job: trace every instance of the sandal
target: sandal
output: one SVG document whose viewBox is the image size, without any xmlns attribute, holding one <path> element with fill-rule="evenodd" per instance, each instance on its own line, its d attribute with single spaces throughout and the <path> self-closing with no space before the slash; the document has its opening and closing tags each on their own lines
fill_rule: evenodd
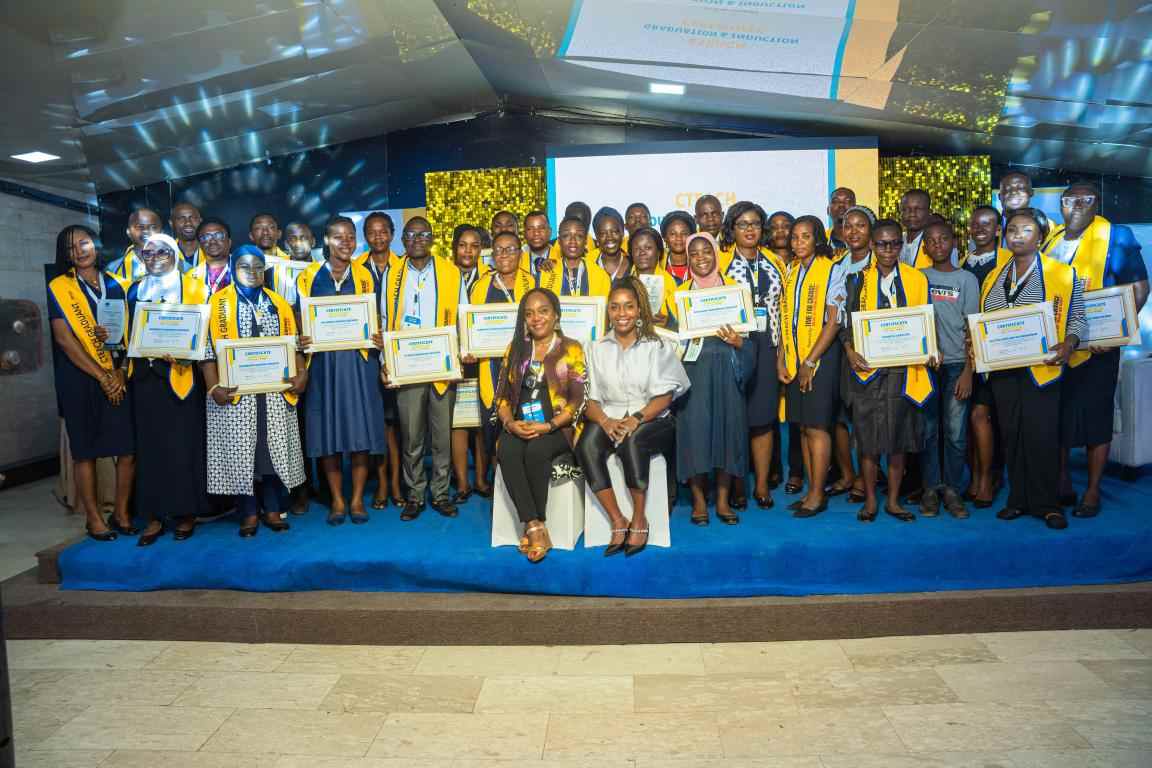
<svg viewBox="0 0 1152 768">
<path fill-rule="evenodd" d="M 851 491 L 853 486 L 850 484 L 847 486 L 842 486 L 838 483 L 829 486 L 826 490 L 826 495 L 832 497 L 842 495 Z"/>
<path fill-rule="evenodd" d="M 628 528 L 625 542 L 633 534 L 644 534 L 645 537 L 644 542 L 638 545 L 625 544 L 624 548 L 625 556 L 628 557 L 635 555 L 642 551 L 647 545 L 649 528 L 637 529 Z"/>
<path fill-rule="evenodd" d="M 614 528 L 610 530 L 613 535 L 622 533 L 626 535 L 621 538 L 620 542 L 616 544 L 609 543 L 604 552 L 604 556 L 606 557 L 617 554 L 625 549 L 625 543 L 630 529 L 627 527 L 622 528 Z"/>
<path fill-rule="evenodd" d="M 390 501 L 388 498 L 378 496 L 374 496 L 371 504 L 371 508 L 377 510 L 382 510 L 387 509 Z"/>
<path fill-rule="evenodd" d="M 730 507 L 734 509 L 743 510 L 747 508 L 747 497 L 743 495 L 733 497 L 730 501 Z"/>
<path fill-rule="evenodd" d="M 698 515 L 693 512 L 689 520 L 695 525 L 700 526 L 708 526 L 710 523 L 708 511 L 705 509 L 703 515 Z"/>
<path fill-rule="evenodd" d="M 1099 514 L 1101 507 L 1100 503 L 1095 504 L 1091 504 L 1081 501 L 1075 508 L 1072 513 L 1076 518 L 1088 518 L 1095 517 Z"/>
<path fill-rule="evenodd" d="M 866 495 L 862 492 L 859 492 L 854 489 L 849 492 L 847 499 L 848 503 L 857 504 L 863 503 L 866 499 Z"/>
<path fill-rule="evenodd" d="M 792 513 L 794 518 L 807 518 L 816 516 L 827 510 L 828 505 L 827 498 L 821 504 L 814 508 L 810 508 L 802 505 Z"/>
<path fill-rule="evenodd" d="M 911 522 L 916 520 L 916 516 L 912 513 L 905 510 L 899 512 L 895 512 L 890 509 L 886 503 L 885 508 L 885 513 L 903 522 Z"/>
<path fill-rule="evenodd" d="M 1058 511 L 1049 511 L 1044 516 L 1045 523 L 1048 528 L 1056 530 L 1062 530 L 1068 528 L 1068 523 L 1066 518 L 1062 512 Z"/>
<path fill-rule="evenodd" d="M 874 509 L 869 512 L 866 507 L 865 508 L 861 508 L 857 515 L 857 521 L 864 523 L 870 523 L 876 520 L 878 513 L 878 509 Z"/>
<path fill-rule="evenodd" d="M 790 495 L 798 493 L 803 489 L 803 482 L 802 478 L 791 478 L 791 476 L 785 484 L 785 493 Z"/>
<path fill-rule="evenodd" d="M 728 525 L 737 525 L 740 521 L 739 515 L 734 513 L 730 513 L 726 515 L 717 511 L 716 515 L 722 522 Z"/>
<path fill-rule="evenodd" d="M 753 495 L 759 509 L 771 509 L 774 505 L 774 501 L 770 493 L 764 496 Z"/>
<path fill-rule="evenodd" d="M 524 537 L 528 540 L 528 545 L 524 553 L 530 563 L 538 563 L 545 557 L 552 547 L 549 533 L 544 523 L 537 521 L 526 528 L 525 534 L 530 534 L 538 532 L 542 532 L 543 540 L 543 544 L 532 544 L 529 536 Z"/>
</svg>

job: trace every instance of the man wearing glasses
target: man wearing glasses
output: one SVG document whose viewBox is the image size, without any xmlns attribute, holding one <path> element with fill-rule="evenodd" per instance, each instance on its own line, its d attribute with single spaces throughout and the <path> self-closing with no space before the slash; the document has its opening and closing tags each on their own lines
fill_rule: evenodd
<svg viewBox="0 0 1152 768">
<path fill-rule="evenodd" d="M 231 247 L 230 227 L 220 218 L 208 217 L 201 222 L 197 228 L 196 239 L 204 256 L 198 265 L 191 269 L 189 274 L 206 287 L 206 296 L 210 298 L 213 294 L 232 283 L 229 267 Z"/>
<path fill-rule="evenodd" d="M 204 253 L 197 238 L 198 229 L 203 219 L 200 211 L 193 204 L 182 202 L 173 206 L 169 221 L 170 227 L 177 241 L 180 252 L 180 269 L 184 272 L 196 267 L 203 261 Z"/>
<path fill-rule="evenodd" d="M 123 256 L 109 263 L 106 270 L 122 280 L 133 283 L 145 276 L 146 270 L 140 258 L 144 244 L 151 236 L 162 232 L 161 220 L 156 212 L 148 208 L 139 208 L 130 214 L 126 231 L 130 243 Z"/>
<path fill-rule="evenodd" d="M 1061 505 L 1074 506 L 1073 515 L 1082 518 L 1097 516 L 1101 507 L 1099 486 L 1108 457 L 1112 435 L 1114 399 L 1121 355 L 1120 348 L 1105 349 L 1091 346 L 1071 354 L 1062 385 L 1061 439 L 1063 450 L 1061 481 Z M 1100 215 L 1100 189 L 1092 182 L 1077 182 L 1068 187 L 1061 197 L 1061 212 L 1065 224 L 1056 227 L 1042 248 L 1043 254 L 1073 267 L 1086 292 L 1119 285 L 1133 284 L 1138 313 L 1149 296 L 1148 276 L 1139 245 L 1129 227 L 1113 223 Z M 1070 447 L 1087 446 L 1089 484 L 1078 502 L 1068 472 L 1067 463 Z"/>
<path fill-rule="evenodd" d="M 455 391 L 446 380 L 432 383 L 405 385 L 395 389 L 400 430 L 403 480 L 408 492 L 400 520 L 415 520 L 425 508 L 426 497 L 430 491 L 432 507 L 443 516 L 456 517 L 457 509 L 450 496 L 451 442 L 451 420 Z M 456 325 L 458 304 L 468 300 L 462 296 L 463 284 L 459 270 L 452 261 L 432 257 L 433 230 L 424 217 L 414 217 L 407 222 L 402 233 L 405 256 L 398 264 L 388 269 L 385 289 L 381 293 L 382 327 L 394 331 Z M 432 455 L 432 470 L 430 483 L 425 470 L 424 453 L 430 444 Z M 382 376 L 387 377 L 388 372 L 382 369 Z"/>
</svg>

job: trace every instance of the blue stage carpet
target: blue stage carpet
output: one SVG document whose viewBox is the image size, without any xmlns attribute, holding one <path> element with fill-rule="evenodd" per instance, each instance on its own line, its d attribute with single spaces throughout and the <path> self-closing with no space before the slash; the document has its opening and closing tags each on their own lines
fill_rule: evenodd
<svg viewBox="0 0 1152 768">
<path fill-rule="evenodd" d="M 326 509 L 314 504 L 306 516 L 291 518 L 292 531 L 276 535 L 263 527 L 254 539 L 239 539 L 235 519 L 201 525 L 192 539 L 177 543 L 168 535 L 149 548 L 137 548 L 133 537 L 106 544 L 87 540 L 69 547 L 59 557 L 64 590 L 232 589 L 255 591 L 341 590 L 368 591 L 486 592 L 663 598 L 879 593 L 1120 583 L 1152 580 L 1152 514 L 1149 509 L 1152 477 L 1131 484 L 1111 477 L 1105 480 L 1103 515 L 1090 521 L 1072 518 L 1066 531 L 1051 531 L 1035 518 L 1000 521 L 994 516 L 1001 503 L 959 521 L 946 514 L 905 524 L 883 514 L 870 526 L 855 521 L 857 507 L 838 497 L 824 514 L 812 519 L 794 519 L 783 508 L 797 497 L 775 492 L 776 507 L 766 511 L 750 507 L 736 527 L 715 520 L 705 529 L 691 525 L 683 498 L 673 514 L 671 549 L 650 547 L 637 556 L 604 558 L 600 549 L 553 550 L 541 564 L 532 565 L 512 547 L 491 548 L 489 502 L 474 496 L 455 519 L 445 519 L 429 509 L 415 522 L 401 523 L 397 510 L 373 511 L 368 525 L 329 527 L 324 522 Z"/>
</svg>

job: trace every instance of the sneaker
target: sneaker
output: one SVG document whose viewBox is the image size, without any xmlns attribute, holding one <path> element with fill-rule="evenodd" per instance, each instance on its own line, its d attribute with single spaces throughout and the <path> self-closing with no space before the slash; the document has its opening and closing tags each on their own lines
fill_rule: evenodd
<svg viewBox="0 0 1152 768">
<path fill-rule="evenodd" d="M 940 503 L 940 499 L 936 489 L 925 489 L 922 494 L 919 503 L 921 511 L 921 515 L 925 517 L 934 517 L 938 515 Z"/>
<path fill-rule="evenodd" d="M 955 518 L 960 519 L 965 519 L 969 517 L 969 513 L 960 495 L 953 488 L 945 487 L 943 494 L 943 503 L 948 512 Z"/>
</svg>

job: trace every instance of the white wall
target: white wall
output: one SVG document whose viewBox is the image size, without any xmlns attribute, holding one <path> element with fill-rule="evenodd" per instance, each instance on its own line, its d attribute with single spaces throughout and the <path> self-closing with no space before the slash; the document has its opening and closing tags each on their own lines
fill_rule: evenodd
<svg viewBox="0 0 1152 768">
<path fill-rule="evenodd" d="M 41 363 L 38 369 L 30 373 L 0 376 L 0 468 L 56 455 L 58 448 L 58 423 L 45 295 L 44 264 L 54 261 L 56 236 L 63 227 L 75 223 L 83 223 L 95 229 L 99 222 L 85 214 L 10 194 L 0 193 L 0 301 L 23 299 L 35 302 L 41 315 Z"/>
</svg>

